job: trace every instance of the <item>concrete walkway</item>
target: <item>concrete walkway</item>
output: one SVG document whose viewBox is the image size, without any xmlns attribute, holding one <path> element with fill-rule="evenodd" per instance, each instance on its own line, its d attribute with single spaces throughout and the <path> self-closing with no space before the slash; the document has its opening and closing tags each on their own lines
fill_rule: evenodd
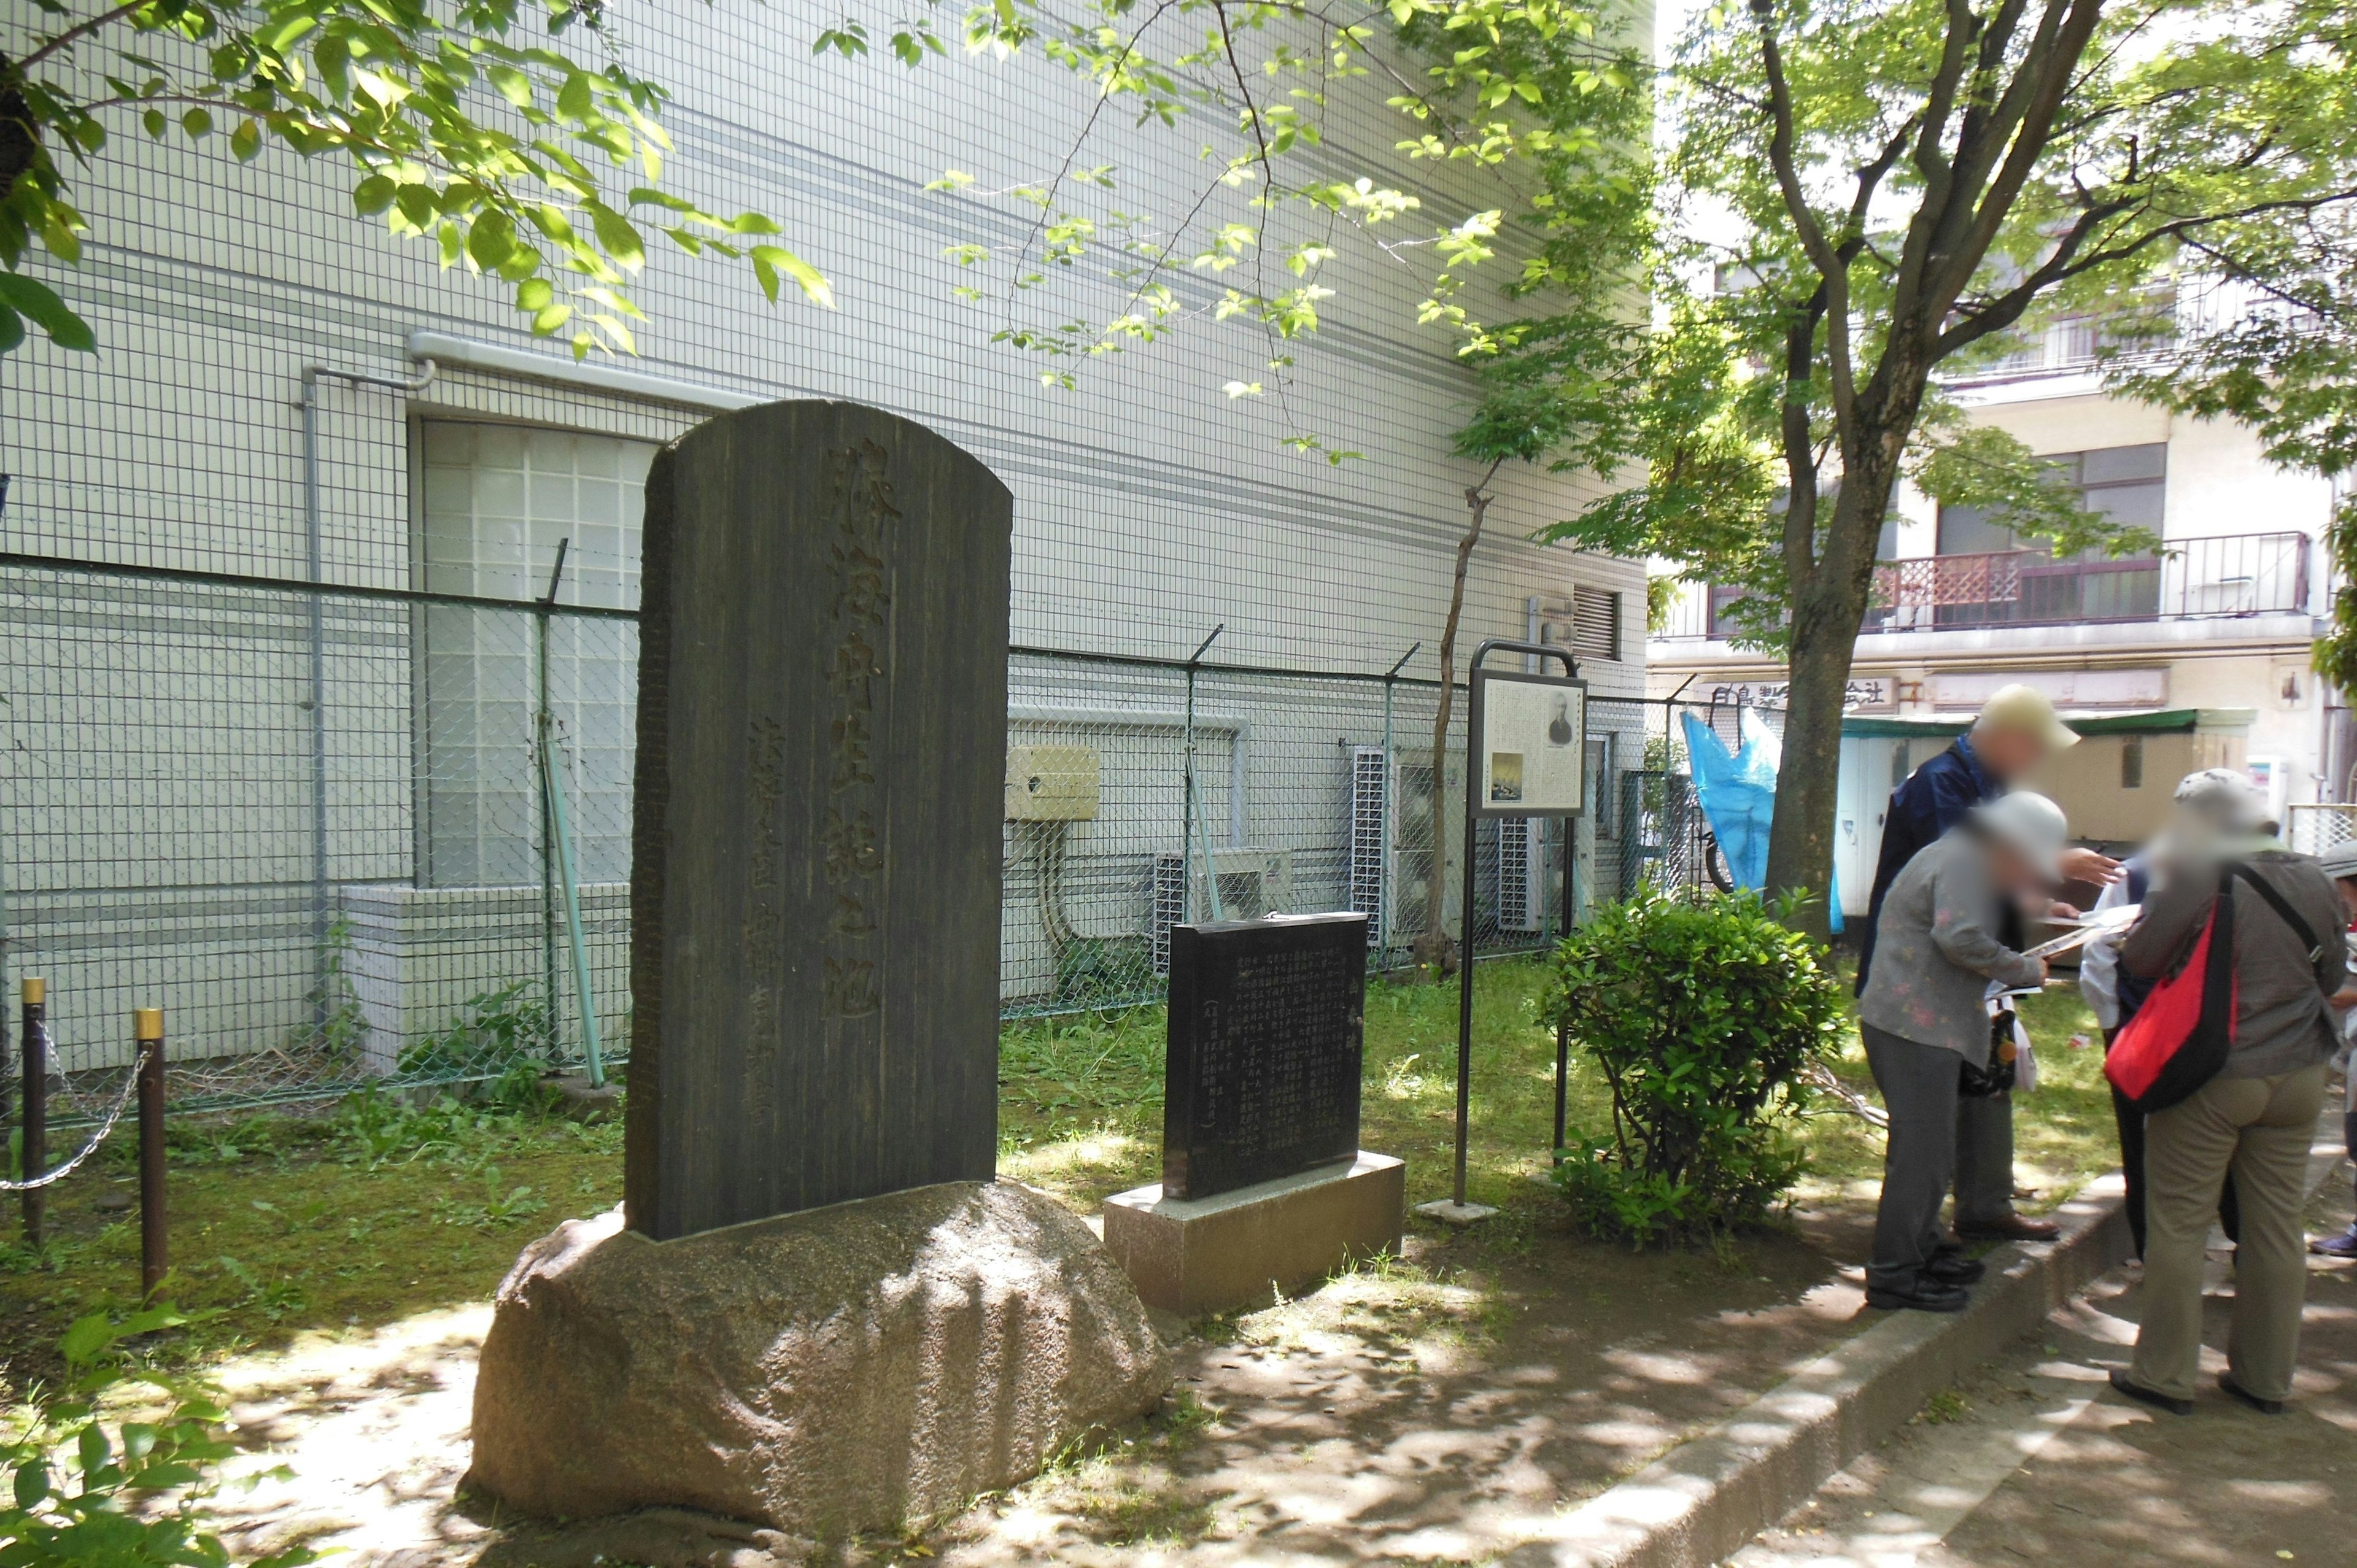
<svg viewBox="0 0 2357 1568">
<path fill-rule="evenodd" d="M 2046 1329 L 1949 1393 L 1936 1396 L 1910 1425 L 1827 1482 L 1810 1501 L 1732 1558 L 1727 1568 L 2016 1568 L 2023 1563 L 2102 1568 L 2153 1564 L 2345 1564 L 2357 1561 L 2357 1265 L 2312 1257 L 2295 1404 L 2282 1418 L 2259 1417 L 2206 1386 L 2194 1416 L 2177 1419 L 2121 1399 L 2105 1383 L 2110 1368 L 2125 1365 L 2135 1337 L 2138 1286 L 2133 1267 L 2110 1273 L 2050 1318 Z M 2309 1233 L 2334 1231 L 2350 1223 L 2349 1166 L 2340 1164 L 2310 1203 Z M 2233 1287 L 2222 1236 L 2212 1235 L 2207 1343 L 2222 1347 Z M 2214 1348 L 2204 1354 L 2205 1383 L 2225 1362 Z"/>
</svg>

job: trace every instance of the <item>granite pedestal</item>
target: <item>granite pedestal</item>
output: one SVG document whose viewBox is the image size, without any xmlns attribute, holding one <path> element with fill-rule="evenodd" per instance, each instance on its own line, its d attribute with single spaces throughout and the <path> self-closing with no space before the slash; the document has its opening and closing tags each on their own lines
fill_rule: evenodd
<svg viewBox="0 0 2357 1568">
<path fill-rule="evenodd" d="M 1405 1165 L 1395 1157 L 1361 1151 L 1353 1159 L 1197 1198 L 1167 1197 L 1159 1183 L 1109 1197 L 1103 1208 L 1103 1240 L 1146 1305 L 1191 1317 L 1240 1306 L 1270 1305 L 1275 1291 L 1290 1296 L 1346 1263 L 1401 1248 L 1405 1211 Z"/>
</svg>

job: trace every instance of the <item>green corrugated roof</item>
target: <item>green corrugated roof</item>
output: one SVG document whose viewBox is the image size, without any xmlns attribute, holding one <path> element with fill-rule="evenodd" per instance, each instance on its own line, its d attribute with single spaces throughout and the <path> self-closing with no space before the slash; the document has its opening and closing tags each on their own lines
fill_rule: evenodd
<svg viewBox="0 0 2357 1568">
<path fill-rule="evenodd" d="M 2065 718 L 2064 722 L 2082 736 L 2114 734 L 2169 734 L 2245 726 L 2255 719 L 2255 709 L 2179 709 Z M 1968 717 L 1919 720 L 1854 714 L 1845 716 L 1841 731 L 1845 737 L 1951 737 L 1967 731 L 1973 721 Z"/>
</svg>

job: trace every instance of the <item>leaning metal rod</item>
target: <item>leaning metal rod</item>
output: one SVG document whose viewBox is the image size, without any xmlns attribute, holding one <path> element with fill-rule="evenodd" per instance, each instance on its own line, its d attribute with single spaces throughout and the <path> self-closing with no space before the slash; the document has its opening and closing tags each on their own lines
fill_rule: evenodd
<svg viewBox="0 0 2357 1568">
<path fill-rule="evenodd" d="M 166 1095 L 163 1015 L 160 1008 L 145 1007 L 135 1010 L 138 1117 L 138 1168 L 141 1223 L 142 1300 L 152 1303 L 168 1271 L 168 1235 L 166 1205 Z"/>
<path fill-rule="evenodd" d="M 548 1046 L 553 1057 L 558 1047 L 556 929 L 557 889 L 554 854 L 555 828 L 552 809 L 553 719 L 550 687 L 551 615 L 556 603 L 569 547 L 568 535 L 559 541 L 546 593 L 539 599 L 534 622 L 534 656 L 536 673 L 536 693 L 534 763 L 541 776 L 539 855 L 542 873 L 542 942 L 543 993 L 547 1012 Z"/>
<path fill-rule="evenodd" d="M 603 1088 L 606 1081 L 589 966 L 584 939 L 568 822 L 552 734 L 544 727 L 543 768 L 547 789 L 547 802 L 554 831 L 558 872 L 560 875 L 588 1079 L 592 1089 Z"/>
<path fill-rule="evenodd" d="M 1191 841 L 1196 836 L 1198 820 L 1203 816 L 1197 784 L 1194 722 L 1197 671 L 1203 655 L 1224 630 L 1224 622 L 1216 626 L 1189 658 L 1186 667 L 1186 705 L 1184 733 L 1184 798 L 1182 809 L 1181 887 L 1189 877 Z M 1206 820 L 1201 829 L 1203 863 L 1208 899 L 1214 922 L 1224 918 L 1214 867 Z M 1188 899 L 1189 912 L 1191 917 L 1191 899 Z"/>
<path fill-rule="evenodd" d="M 1568 677 L 1577 678 L 1577 665 L 1568 651 L 1557 646 L 1489 639 L 1480 644 L 1468 668 L 1465 808 L 1460 879 L 1462 890 L 1458 962 L 1460 1000 L 1453 1197 L 1458 1208 L 1466 1208 L 1469 1111 L 1470 1065 L 1475 964 L 1477 819 L 1480 776 L 1475 749 L 1480 739 L 1480 676 L 1485 659 L 1495 650 L 1534 654 L 1562 660 Z M 1435 779 L 1436 802 L 1441 798 L 1441 779 Z"/>
<path fill-rule="evenodd" d="M 1420 639 L 1389 669 L 1383 679 L 1383 730 L 1378 854 L 1378 888 L 1375 915 L 1377 949 L 1385 966 L 1391 962 L 1391 929 L 1390 910 L 1394 894 L 1393 836 L 1394 787 L 1394 694 L 1399 673 L 1421 648 Z"/>
</svg>

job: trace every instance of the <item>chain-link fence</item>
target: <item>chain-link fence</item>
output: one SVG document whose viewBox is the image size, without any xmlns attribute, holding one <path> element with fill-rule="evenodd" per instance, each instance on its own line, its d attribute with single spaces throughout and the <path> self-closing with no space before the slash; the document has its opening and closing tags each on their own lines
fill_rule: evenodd
<svg viewBox="0 0 2357 1568">
<path fill-rule="evenodd" d="M 19 555 L 0 565 L 0 660 L 9 808 L 0 826 L 5 979 L 46 978 L 62 1122 L 99 1105 L 132 1058 L 126 1022 L 135 1004 L 167 1009 L 176 1102 L 188 1109 L 319 1099 L 370 1082 L 423 1086 L 582 1064 L 594 1029 L 609 1069 L 627 1052 L 630 820 L 637 647 L 630 612 L 39 563 Z M 1001 1006 L 1008 1017 L 1135 1004 L 1163 994 L 1171 926 L 1188 920 L 1334 909 L 1364 910 L 1378 967 L 1405 965 L 1436 919 L 1454 937 L 1462 893 L 1463 701 L 1457 701 L 1438 773 L 1433 760 L 1437 686 L 1410 680 L 1017 650 L 1011 651 Z M 1577 900 L 1624 896 L 1644 876 L 1684 886 L 1707 881 L 1709 855 L 1668 704 L 1598 697 L 1588 705 L 1589 814 L 1577 822 L 1483 820 L 1474 852 L 1477 954 L 1538 949 L 1561 930 L 1566 839 L 1577 843 Z"/>
</svg>

